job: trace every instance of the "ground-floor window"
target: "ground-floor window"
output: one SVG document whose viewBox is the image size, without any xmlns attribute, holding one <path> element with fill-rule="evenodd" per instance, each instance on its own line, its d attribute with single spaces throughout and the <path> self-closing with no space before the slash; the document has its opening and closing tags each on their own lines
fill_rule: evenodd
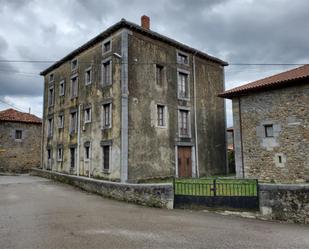
<svg viewBox="0 0 309 249">
<path fill-rule="evenodd" d="M 103 151 L 103 169 L 104 171 L 108 171 L 110 168 L 110 147 L 112 146 L 108 145 L 104 145 L 103 147 L 102 145 Z"/>
<path fill-rule="evenodd" d="M 75 168 L 76 158 L 75 159 L 76 155 L 75 157 L 76 151 L 76 149 L 74 148 L 70 148 L 70 165 L 71 169 Z"/>
</svg>

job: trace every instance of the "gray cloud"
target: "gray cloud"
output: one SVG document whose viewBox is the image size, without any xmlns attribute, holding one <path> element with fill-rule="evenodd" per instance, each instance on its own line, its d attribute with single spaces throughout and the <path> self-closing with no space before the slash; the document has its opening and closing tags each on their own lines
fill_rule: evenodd
<svg viewBox="0 0 309 249">
<path fill-rule="evenodd" d="M 294 1 L 282 0 L 269 1 L 265 0 L 172 0 L 168 1 L 162 0 L 152 1 L 136 0 L 128 1 L 124 0 L 114 1 L 93 0 L 59 1 L 55 4 L 54 0 L 36 1 L 22 0 L 18 1 L 6 0 L 0 0 L 0 20 L 1 24 L 0 37 L 0 56 L 4 59 L 39 60 L 57 60 L 122 18 L 139 23 L 141 15 L 145 14 L 151 16 L 151 29 L 232 63 L 240 62 L 245 63 L 309 63 L 309 22 L 307 22 L 309 5 L 309 1 L 303 0 Z M 43 79 L 33 75 L 46 68 L 49 64 L 36 64 L 0 63 L 0 82 L 1 86 L 0 95 L 5 96 L 42 96 Z M 226 83 L 227 88 L 287 69 L 289 67 L 265 67 L 249 66 L 245 67 L 229 66 L 226 70 Z M 16 71 L 19 73 L 8 73 L 4 71 Z M 21 74 L 25 72 L 31 74 Z"/>
</svg>

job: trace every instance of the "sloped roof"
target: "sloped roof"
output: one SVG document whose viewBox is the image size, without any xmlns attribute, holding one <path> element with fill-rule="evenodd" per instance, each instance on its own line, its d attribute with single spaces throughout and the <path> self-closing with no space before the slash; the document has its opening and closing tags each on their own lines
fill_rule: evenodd
<svg viewBox="0 0 309 249">
<path fill-rule="evenodd" d="M 42 120 L 36 116 L 32 114 L 21 112 L 15 110 L 10 108 L 11 109 L 3 110 L 5 111 L 0 111 L 0 123 L 1 121 L 14 122 L 19 122 L 28 123 L 41 124 L 42 122 Z"/>
<path fill-rule="evenodd" d="M 116 31 L 122 28 L 126 28 L 130 30 L 138 32 L 142 34 L 161 41 L 165 42 L 185 51 L 185 52 L 194 53 L 198 56 L 227 67 L 228 63 L 215 57 L 209 55 L 203 52 L 188 46 L 158 33 L 148 29 L 146 29 L 134 23 L 128 21 L 122 18 L 121 20 L 104 31 L 83 45 L 73 51 L 40 73 L 40 75 L 45 75 L 47 74 L 67 61 L 73 59 L 77 55 L 107 38 L 109 36 Z"/>
<path fill-rule="evenodd" d="M 226 91 L 217 95 L 220 97 L 227 98 L 231 98 L 236 97 L 247 94 L 253 92 L 270 89 L 279 88 L 292 84 L 303 83 L 302 80 L 307 79 L 309 80 L 309 65 L 305 65 L 300 67 L 283 72 L 275 75 L 258 80 Z"/>
</svg>

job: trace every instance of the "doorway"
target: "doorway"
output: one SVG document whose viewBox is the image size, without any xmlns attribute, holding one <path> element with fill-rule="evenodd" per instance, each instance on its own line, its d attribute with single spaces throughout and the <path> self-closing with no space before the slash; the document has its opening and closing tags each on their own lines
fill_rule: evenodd
<svg viewBox="0 0 309 249">
<path fill-rule="evenodd" d="M 185 177 L 187 178 L 192 177 L 192 147 L 188 146 L 178 146 L 178 177 Z"/>
</svg>

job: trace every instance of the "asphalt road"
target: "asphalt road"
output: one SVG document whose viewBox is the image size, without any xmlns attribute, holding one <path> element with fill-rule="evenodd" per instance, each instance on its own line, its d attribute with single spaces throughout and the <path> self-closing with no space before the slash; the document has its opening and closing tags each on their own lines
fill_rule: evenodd
<svg viewBox="0 0 309 249">
<path fill-rule="evenodd" d="M 70 186 L 58 183 L 41 178 L 26 176 L 0 176 L 0 249 L 13 248 L 30 249 L 39 248 L 72 248 L 76 249 L 83 248 L 179 248 L 285 248 L 309 248 L 309 226 L 289 224 L 282 224 L 275 222 L 263 221 L 230 216 L 225 216 L 209 212 L 181 210 L 167 210 L 143 207 L 107 199 L 81 191 Z"/>
</svg>

